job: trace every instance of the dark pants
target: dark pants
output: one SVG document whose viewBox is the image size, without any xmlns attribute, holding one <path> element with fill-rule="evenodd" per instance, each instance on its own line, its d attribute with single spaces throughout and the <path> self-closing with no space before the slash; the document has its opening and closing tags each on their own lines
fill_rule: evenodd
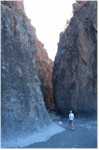
<svg viewBox="0 0 99 150">
<path fill-rule="evenodd" d="M 70 127 L 74 127 L 74 121 L 73 120 L 69 120 Z"/>
</svg>

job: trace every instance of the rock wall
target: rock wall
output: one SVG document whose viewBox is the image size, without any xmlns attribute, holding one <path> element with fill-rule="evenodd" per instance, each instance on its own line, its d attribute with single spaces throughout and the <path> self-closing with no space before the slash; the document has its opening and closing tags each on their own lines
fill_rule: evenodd
<svg viewBox="0 0 99 150">
<path fill-rule="evenodd" d="M 37 50 L 36 55 L 36 62 L 38 73 L 41 83 L 41 89 L 43 94 L 46 107 L 49 111 L 54 110 L 55 108 L 53 96 L 53 90 L 52 77 L 53 65 L 53 61 L 50 59 L 49 58 L 47 53 L 45 49 L 43 44 L 38 40 L 37 39 L 35 45 Z"/>
<path fill-rule="evenodd" d="M 74 15 L 71 19 L 69 24 L 65 31 L 60 33 L 60 39 L 58 45 L 58 51 L 55 60 L 54 64 L 53 77 L 53 83 L 55 104 L 57 111 L 63 114 L 68 114 L 71 109 L 77 114 L 86 114 L 91 115 L 95 113 L 96 113 L 97 109 L 97 2 L 95 1 L 89 1 L 85 2 L 77 1 L 73 6 L 73 11 Z"/>
<path fill-rule="evenodd" d="M 38 74 L 36 68 L 36 63 L 35 59 L 36 55 L 36 51 L 35 44 L 37 39 L 35 31 L 35 28 L 31 26 L 31 24 L 29 20 L 26 16 L 24 11 L 23 2 L 11 1 L 2 1 L 1 6 L 1 68 L 1 123 L 1 146 L 4 147 L 10 147 L 15 143 L 17 147 L 18 141 L 24 140 L 30 136 L 35 132 L 40 130 L 42 127 L 50 125 L 52 123 L 46 110 L 44 102 L 43 95 L 41 91 L 41 85 Z"/>
</svg>

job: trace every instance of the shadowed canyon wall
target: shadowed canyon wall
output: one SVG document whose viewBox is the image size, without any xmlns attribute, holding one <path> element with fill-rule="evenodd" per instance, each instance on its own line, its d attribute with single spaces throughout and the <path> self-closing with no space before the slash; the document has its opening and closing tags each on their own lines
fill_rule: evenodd
<svg viewBox="0 0 99 150">
<path fill-rule="evenodd" d="M 88 114 L 94 114 L 97 110 L 97 4 L 95 1 L 91 2 L 78 2 L 73 5 L 74 9 L 73 11 L 74 15 L 71 19 L 69 24 L 66 30 L 60 34 L 60 39 L 58 45 L 58 51 L 55 60 L 54 64 L 53 77 L 53 86 L 51 76 L 52 76 L 53 62 L 49 59 L 43 44 L 37 39 L 36 33 L 36 29 L 31 25 L 30 20 L 26 16 L 24 10 L 23 2 L 11 1 L 2 1 L 1 6 L 1 141 L 2 147 L 11 147 L 15 142 L 17 148 L 19 142 L 23 139 L 23 141 L 32 135 L 34 132 L 39 131 L 44 127 L 50 126 L 52 123 L 48 114 L 46 107 L 52 111 L 56 106 L 57 111 L 63 114 L 67 114 L 71 108 L 75 113 Z M 54 106 L 53 94 L 55 100 L 55 104 Z M 57 132 L 53 130 L 52 133 Z M 35 140 L 32 137 L 31 140 Z M 23 145 L 20 142 L 19 145 Z"/>
<path fill-rule="evenodd" d="M 17 145 L 17 141 L 20 137 L 20 139 L 27 137 L 26 138 L 31 135 L 36 131 L 39 131 L 42 127 L 50 125 L 52 123 L 50 119 L 45 106 L 44 101 L 43 95 L 41 89 L 41 84 L 38 73 L 38 65 L 36 64 L 37 52 L 36 44 L 38 40 L 36 36 L 35 29 L 36 28 L 32 27 L 30 21 L 26 16 L 24 11 L 23 2 L 11 1 L 12 2 L 7 1 L 3 1 L 1 4 L 1 60 L 1 67 L 2 65 L 1 74 L 1 130 L 2 137 L 1 140 L 2 147 L 7 147 L 11 146 L 12 143 L 13 146 L 13 140 Z M 50 73 L 50 68 L 52 69 L 53 63 L 47 58 L 49 62 L 47 66 L 47 68 Z M 51 63 L 51 67 L 50 67 L 48 67 L 50 63 Z M 48 92 L 51 94 L 51 91 Z M 49 78 L 45 78 L 46 80 Z M 50 85 L 51 87 L 52 89 L 52 85 Z M 39 62 L 40 64 L 40 59 Z M 47 59 L 46 62 L 47 64 Z M 41 70 L 42 72 L 42 67 Z"/>
<path fill-rule="evenodd" d="M 36 55 L 36 62 L 38 73 L 41 83 L 41 89 L 43 94 L 46 107 L 49 111 L 54 110 L 55 108 L 53 96 L 53 90 L 52 77 L 53 65 L 53 61 L 50 59 L 49 58 L 47 53 L 45 49 L 43 44 L 38 40 L 37 39 L 35 45 L 37 50 Z"/>
<path fill-rule="evenodd" d="M 58 45 L 58 51 L 55 60 L 53 74 L 53 84 L 55 103 L 57 111 L 63 114 L 67 114 L 71 108 L 75 113 L 80 114 L 88 114 L 90 115 L 96 113 L 97 109 L 97 3 L 96 1 L 92 1 L 82 2 L 80 1 L 73 4 L 73 14 L 74 14 L 70 21 L 68 26 L 65 30 L 64 32 L 60 33 L 60 39 Z"/>
</svg>

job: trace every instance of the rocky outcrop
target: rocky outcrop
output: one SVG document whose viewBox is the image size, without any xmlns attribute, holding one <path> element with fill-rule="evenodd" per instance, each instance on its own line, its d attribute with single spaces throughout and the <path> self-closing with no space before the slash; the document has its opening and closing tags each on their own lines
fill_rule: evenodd
<svg viewBox="0 0 99 150">
<path fill-rule="evenodd" d="M 53 75 L 53 79 L 54 97 L 57 111 L 63 114 L 64 114 L 68 113 L 71 108 L 75 113 L 80 114 L 92 114 L 96 113 L 97 109 L 97 2 L 95 1 L 89 1 L 85 2 L 77 1 L 73 6 L 73 11 L 74 15 L 71 19 L 69 24 L 65 31 L 60 34 L 60 39 L 58 45 L 58 51 L 55 59 Z"/>
<path fill-rule="evenodd" d="M 55 108 L 53 97 L 53 92 L 52 77 L 53 65 L 53 61 L 50 59 L 49 58 L 47 53 L 45 49 L 43 44 L 38 40 L 37 39 L 35 45 L 37 50 L 36 55 L 36 62 L 38 73 L 41 83 L 41 89 L 43 94 L 46 107 L 49 111 L 52 110 L 56 109 Z"/>
<path fill-rule="evenodd" d="M 37 40 L 35 28 L 31 26 L 30 20 L 26 17 L 24 10 L 23 3 L 22 1 L 2 1 L 1 6 L 1 68 L 2 66 L 1 73 L 1 146 L 4 147 L 17 147 L 21 145 L 22 147 L 22 143 L 26 142 L 26 138 L 29 142 L 30 136 L 37 132 L 35 131 L 39 131 L 43 128 L 48 126 L 52 123 L 45 107 L 43 95 L 41 91 L 41 83 L 38 74 L 37 66 L 36 61 L 36 54 L 37 50 L 35 46 L 35 44 Z M 48 66 L 44 69 L 47 70 L 47 68 L 49 73 L 50 71 L 50 67 L 49 69 Z M 51 69 L 52 67 L 52 63 L 49 59 L 49 65 L 51 62 Z M 31 141 L 36 140 L 32 136 Z M 47 139 L 50 135 L 50 133 L 47 137 Z M 46 79 L 46 80 L 50 77 L 44 79 Z M 52 85 L 50 85 L 51 87 L 52 89 Z M 39 140 L 42 141 L 42 139 Z"/>
</svg>

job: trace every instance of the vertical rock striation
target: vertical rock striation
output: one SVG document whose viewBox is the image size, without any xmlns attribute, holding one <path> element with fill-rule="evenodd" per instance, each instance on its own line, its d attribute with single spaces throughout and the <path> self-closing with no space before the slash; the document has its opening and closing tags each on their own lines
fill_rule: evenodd
<svg viewBox="0 0 99 150">
<path fill-rule="evenodd" d="M 60 39 L 58 45 L 58 51 L 55 60 L 53 74 L 53 79 L 54 97 L 56 105 L 56 109 L 63 114 L 64 114 L 68 113 L 71 108 L 75 113 L 80 114 L 94 114 L 97 110 L 97 2 L 95 1 L 89 1 L 85 2 L 77 1 L 73 6 L 73 11 L 74 15 L 71 19 L 69 24 L 65 31 L 60 34 Z"/>
<path fill-rule="evenodd" d="M 41 83 L 41 89 L 43 94 L 46 107 L 49 110 L 54 110 L 55 108 L 53 97 L 53 90 L 52 77 L 53 65 L 53 61 L 50 59 L 49 58 L 47 53 L 45 49 L 44 50 L 44 45 L 38 40 L 37 39 L 35 45 L 37 50 L 36 55 L 36 62 L 38 73 Z"/>
<path fill-rule="evenodd" d="M 1 123 L 1 141 L 2 147 L 18 147 L 18 146 L 22 147 L 22 143 L 28 144 L 25 142 L 31 140 L 32 142 L 36 140 L 37 142 L 37 136 L 33 138 L 28 139 L 37 132 L 35 131 L 41 131 L 41 129 L 48 126 L 52 124 L 52 122 L 50 119 L 44 103 L 43 95 L 41 91 L 41 85 L 38 74 L 36 60 L 35 62 L 37 50 L 35 46 L 37 39 L 35 31 L 35 28 L 31 26 L 29 19 L 26 16 L 24 11 L 23 2 L 21 1 L 2 1 L 1 4 L 1 68 Z M 59 130 L 48 133 L 47 138 L 54 134 L 56 133 L 54 132 L 61 132 Z M 40 141 L 46 137 L 42 138 Z M 23 139 L 23 143 L 22 142 Z"/>
</svg>

